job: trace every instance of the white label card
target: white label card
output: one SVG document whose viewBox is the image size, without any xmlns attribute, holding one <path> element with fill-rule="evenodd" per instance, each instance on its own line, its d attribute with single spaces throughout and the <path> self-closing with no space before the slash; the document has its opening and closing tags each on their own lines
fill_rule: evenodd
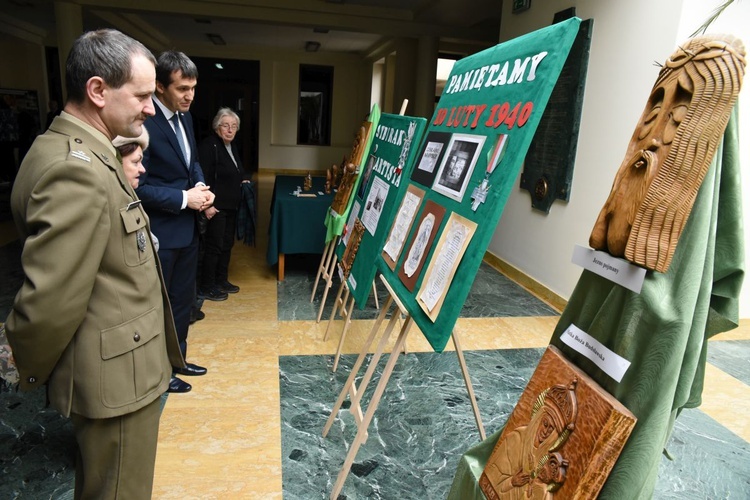
<svg viewBox="0 0 750 500">
<path fill-rule="evenodd" d="M 561 335 L 562 342 L 592 361 L 608 375 L 616 381 L 620 382 L 631 363 L 627 360 L 613 352 L 590 335 L 572 324 Z"/>
<path fill-rule="evenodd" d="M 576 245 L 573 253 L 572 262 L 586 269 L 634 292 L 639 294 L 645 278 L 646 270 L 627 261 L 613 256 L 607 253 Z"/>
</svg>

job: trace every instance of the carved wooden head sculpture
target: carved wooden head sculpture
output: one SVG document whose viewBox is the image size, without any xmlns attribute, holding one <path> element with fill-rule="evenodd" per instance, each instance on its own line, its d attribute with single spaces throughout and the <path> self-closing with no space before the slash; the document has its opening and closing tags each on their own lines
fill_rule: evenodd
<svg viewBox="0 0 750 500">
<path fill-rule="evenodd" d="M 699 188 L 714 156 L 740 89 L 745 67 L 745 48 L 740 40 L 730 35 L 714 35 L 693 38 L 671 55 L 661 70 L 617 174 L 610 194 L 596 221 L 589 242 L 592 248 L 603 250 L 649 269 L 664 272 L 668 269 L 680 235 L 691 211 Z"/>
</svg>

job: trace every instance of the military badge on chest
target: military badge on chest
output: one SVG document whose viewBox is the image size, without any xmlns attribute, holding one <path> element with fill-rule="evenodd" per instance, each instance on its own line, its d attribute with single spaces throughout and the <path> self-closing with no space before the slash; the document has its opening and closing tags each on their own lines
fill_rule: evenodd
<svg viewBox="0 0 750 500">
<path fill-rule="evenodd" d="M 146 250 L 147 239 L 143 230 L 138 230 L 136 235 L 137 245 L 140 252 L 145 252 Z"/>
</svg>

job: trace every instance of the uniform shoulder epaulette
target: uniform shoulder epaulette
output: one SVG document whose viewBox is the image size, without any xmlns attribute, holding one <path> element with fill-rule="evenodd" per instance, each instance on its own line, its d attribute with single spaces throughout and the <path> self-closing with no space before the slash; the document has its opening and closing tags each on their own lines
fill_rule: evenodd
<svg viewBox="0 0 750 500">
<path fill-rule="evenodd" d="M 70 149 L 69 156 L 86 162 L 91 163 L 91 156 L 87 155 L 81 147 L 83 141 L 80 139 L 71 137 L 69 141 Z"/>
</svg>

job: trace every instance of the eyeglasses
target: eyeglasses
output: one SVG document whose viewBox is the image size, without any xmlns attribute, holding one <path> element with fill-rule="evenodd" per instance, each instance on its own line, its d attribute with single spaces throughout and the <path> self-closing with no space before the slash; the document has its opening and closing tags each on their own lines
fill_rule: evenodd
<svg viewBox="0 0 750 500">
<path fill-rule="evenodd" d="M 223 123 L 218 126 L 226 130 L 238 130 L 238 126 L 235 124 L 231 124 Z"/>
</svg>

